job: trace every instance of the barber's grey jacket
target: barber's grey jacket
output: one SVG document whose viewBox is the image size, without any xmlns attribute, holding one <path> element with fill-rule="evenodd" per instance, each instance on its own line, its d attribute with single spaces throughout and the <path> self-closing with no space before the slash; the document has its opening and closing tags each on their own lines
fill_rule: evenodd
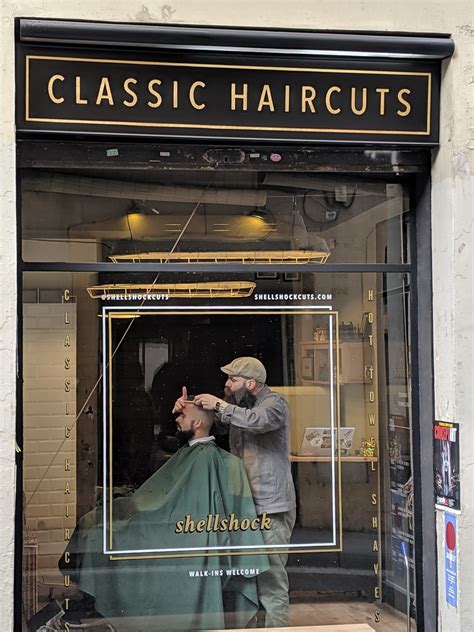
<svg viewBox="0 0 474 632">
<path fill-rule="evenodd" d="M 295 509 L 295 491 L 291 473 L 291 467 L 289 459 L 289 430 L 290 416 L 288 402 L 279 394 L 272 391 L 265 385 L 256 398 L 255 404 L 251 409 L 229 404 L 220 416 L 221 422 L 230 426 L 229 434 L 231 452 L 242 459 L 250 484 L 257 512 L 277 513 Z"/>
</svg>

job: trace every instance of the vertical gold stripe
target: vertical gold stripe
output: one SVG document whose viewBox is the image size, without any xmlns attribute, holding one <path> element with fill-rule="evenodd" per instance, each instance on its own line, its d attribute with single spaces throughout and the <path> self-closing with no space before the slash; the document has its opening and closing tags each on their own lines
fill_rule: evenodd
<svg viewBox="0 0 474 632">
<path fill-rule="evenodd" d="M 29 77 L 29 62 L 30 58 L 27 54 L 25 61 L 25 118 L 28 121 L 30 117 L 29 114 L 29 82 L 30 84 Z"/>
<path fill-rule="evenodd" d="M 112 395 L 112 328 L 111 315 L 107 313 L 108 325 L 108 377 L 109 399 L 109 547 L 112 551 L 113 545 L 113 513 L 112 509 L 113 495 L 113 471 L 112 450 L 113 446 L 112 435 L 112 404 L 113 400 Z"/>
<path fill-rule="evenodd" d="M 342 495 L 342 476 L 341 457 L 339 447 L 340 419 L 340 371 L 339 360 L 340 362 L 339 353 L 339 328 L 338 311 L 335 311 L 336 345 L 336 374 L 337 378 L 336 383 L 336 406 L 337 412 L 336 416 L 337 422 L 337 435 L 338 439 L 337 443 L 338 449 L 338 485 L 339 507 L 339 547 L 343 550 L 343 539 L 342 516 L 343 512 Z"/>
<path fill-rule="evenodd" d="M 431 100 L 432 80 L 431 82 L 432 77 L 431 73 L 428 73 L 428 83 L 427 106 L 427 123 L 426 128 L 428 136 L 431 132 Z"/>
</svg>

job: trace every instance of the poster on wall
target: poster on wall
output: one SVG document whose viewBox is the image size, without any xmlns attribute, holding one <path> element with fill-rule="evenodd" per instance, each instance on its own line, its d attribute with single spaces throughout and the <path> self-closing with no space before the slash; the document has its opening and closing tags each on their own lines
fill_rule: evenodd
<svg viewBox="0 0 474 632">
<path fill-rule="evenodd" d="M 435 504 L 438 509 L 448 510 L 460 512 L 460 481 L 459 436 L 459 424 L 453 422 L 435 421 L 433 429 L 434 451 L 434 474 Z"/>
</svg>

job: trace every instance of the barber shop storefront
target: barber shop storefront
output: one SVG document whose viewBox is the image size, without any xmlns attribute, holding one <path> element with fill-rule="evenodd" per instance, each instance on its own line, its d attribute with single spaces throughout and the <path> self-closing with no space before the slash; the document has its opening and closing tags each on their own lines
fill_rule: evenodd
<svg viewBox="0 0 474 632">
<path fill-rule="evenodd" d="M 20 19 L 17 23 L 17 137 L 21 376 L 18 423 L 20 482 L 17 505 L 17 628 L 33 632 L 58 630 L 99 632 L 245 629 L 359 624 L 358 630 L 433 632 L 436 628 L 436 553 L 431 446 L 433 416 L 431 318 L 430 191 L 431 150 L 439 143 L 440 63 L 453 52 L 452 40 L 447 37 L 133 25 Z"/>
</svg>

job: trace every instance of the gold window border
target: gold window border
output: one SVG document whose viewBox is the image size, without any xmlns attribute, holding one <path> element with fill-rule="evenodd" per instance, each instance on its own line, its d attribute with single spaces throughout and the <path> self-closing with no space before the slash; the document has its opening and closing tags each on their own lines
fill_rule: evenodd
<svg viewBox="0 0 474 632">
<path fill-rule="evenodd" d="M 153 128 L 228 130 L 285 132 L 318 133 L 398 135 L 421 136 L 429 136 L 431 132 L 430 118 L 431 114 L 432 72 L 400 71 L 387 71 L 334 68 L 317 68 L 239 65 L 235 64 L 214 64 L 127 60 L 39 55 L 27 55 L 25 57 L 25 122 L 63 123 L 115 126 L 125 126 Z M 151 66 L 202 68 L 216 68 L 246 70 L 262 70 L 278 72 L 294 72 L 377 75 L 404 76 L 418 76 L 427 78 L 427 106 L 426 129 L 417 131 L 379 130 L 327 128 L 319 128 L 231 125 L 182 123 L 172 123 L 112 121 L 101 121 L 90 119 L 39 118 L 30 116 L 30 60 L 69 61 L 73 62 L 123 64 Z"/>
<path fill-rule="evenodd" d="M 208 557 L 273 554 L 343 552 L 342 507 L 342 472 L 340 455 L 338 450 L 336 454 L 337 472 L 337 497 L 339 525 L 338 533 L 339 537 L 339 546 L 328 548 L 301 549 L 255 550 L 248 551 L 244 550 L 221 552 L 188 552 L 168 554 L 120 555 L 109 554 L 109 559 L 114 561 L 127 560 Z M 214 310 L 210 311 L 202 310 L 181 310 L 177 307 L 176 310 L 144 310 L 144 315 L 174 316 L 179 315 L 250 315 L 263 314 L 270 315 L 281 314 L 292 315 L 334 315 L 335 341 L 336 351 L 335 355 L 336 379 L 335 383 L 336 391 L 336 436 L 339 437 L 340 423 L 340 387 L 339 346 L 339 312 L 334 310 L 321 310 L 308 308 L 308 310 L 257 310 Z M 130 312 L 119 310 L 113 312 L 107 311 L 103 314 L 107 321 L 108 345 L 107 343 L 108 402 L 109 458 L 109 479 L 108 502 L 109 526 L 108 530 L 109 548 L 113 550 L 113 469 L 111 456 L 113 447 L 112 390 L 113 381 L 112 372 L 112 320 L 122 318 L 135 317 L 140 307 Z"/>
</svg>

